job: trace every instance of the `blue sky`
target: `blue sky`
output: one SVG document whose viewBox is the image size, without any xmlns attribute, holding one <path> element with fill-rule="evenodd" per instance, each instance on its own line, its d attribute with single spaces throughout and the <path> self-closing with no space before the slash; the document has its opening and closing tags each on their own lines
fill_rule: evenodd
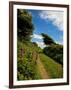
<svg viewBox="0 0 71 90">
<path fill-rule="evenodd" d="M 32 15 L 32 21 L 34 25 L 34 30 L 32 38 L 32 42 L 36 42 L 40 47 L 44 47 L 43 43 L 43 39 L 42 38 L 41 33 L 44 33 L 48 35 L 52 38 L 53 38 L 54 41 L 58 43 L 63 44 L 63 19 L 62 21 L 63 17 L 63 12 L 57 12 L 59 11 L 55 12 L 57 11 L 52 12 L 54 11 L 50 11 L 36 10 L 28 10 Z M 42 45 L 39 45 L 40 44 Z"/>
</svg>

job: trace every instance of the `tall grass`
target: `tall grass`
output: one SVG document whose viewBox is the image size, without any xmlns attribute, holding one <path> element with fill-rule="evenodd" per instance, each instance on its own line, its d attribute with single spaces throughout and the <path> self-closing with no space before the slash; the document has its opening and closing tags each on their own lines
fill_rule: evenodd
<svg viewBox="0 0 71 90">
<path fill-rule="evenodd" d="M 39 72 L 37 68 L 37 64 L 36 64 L 34 59 L 33 58 L 33 52 L 36 52 L 36 54 L 38 50 L 37 47 L 34 46 L 34 48 L 32 43 L 23 43 L 18 41 L 17 46 L 17 79 L 20 80 L 31 80 L 40 79 L 41 78 Z M 22 48 L 22 53 L 21 51 Z"/>
</svg>

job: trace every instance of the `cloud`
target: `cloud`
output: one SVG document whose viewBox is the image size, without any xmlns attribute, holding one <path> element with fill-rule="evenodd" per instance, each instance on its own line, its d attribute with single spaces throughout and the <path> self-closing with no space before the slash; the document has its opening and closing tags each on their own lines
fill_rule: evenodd
<svg viewBox="0 0 71 90">
<path fill-rule="evenodd" d="M 44 48 L 46 45 L 42 42 L 40 42 L 36 41 L 37 45 L 42 48 Z"/>
<path fill-rule="evenodd" d="M 46 46 L 43 42 L 43 37 L 41 35 L 37 34 L 34 34 L 30 37 L 32 37 L 33 40 L 34 38 L 34 42 L 36 42 L 39 47 L 44 48 Z"/>
<path fill-rule="evenodd" d="M 63 45 L 64 44 L 63 41 L 56 41 L 57 44 L 59 44 Z"/>
<path fill-rule="evenodd" d="M 58 27 L 61 32 L 63 29 L 63 12 L 61 11 L 52 11 L 48 10 L 50 11 L 41 11 L 39 14 L 39 15 L 42 19 L 47 20 L 47 19 L 51 21 L 52 21 L 53 24 Z"/>
<path fill-rule="evenodd" d="M 43 39 L 41 35 L 35 34 L 34 34 L 30 37 L 38 39 Z"/>
</svg>

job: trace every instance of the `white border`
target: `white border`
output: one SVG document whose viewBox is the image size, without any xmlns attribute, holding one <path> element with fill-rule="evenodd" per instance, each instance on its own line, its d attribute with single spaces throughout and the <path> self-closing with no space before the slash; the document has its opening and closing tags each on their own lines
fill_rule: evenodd
<svg viewBox="0 0 71 90">
<path fill-rule="evenodd" d="M 34 6 L 22 5 L 14 5 L 13 8 L 13 29 L 14 33 L 13 31 L 14 38 L 13 43 L 14 41 L 14 46 L 13 50 L 14 48 L 13 53 L 13 66 L 14 64 L 13 70 L 13 74 L 14 72 L 13 77 L 14 77 L 13 80 L 13 84 L 16 85 L 22 85 L 37 84 L 43 84 L 48 83 L 46 84 L 51 83 L 56 83 L 67 82 L 67 9 L 65 8 L 51 7 L 47 7 L 43 6 L 45 7 L 41 6 L 42 7 L 38 6 Z M 63 50 L 64 54 L 63 59 L 64 59 L 64 63 L 63 66 L 64 64 L 63 69 L 63 78 L 61 79 L 55 79 L 41 80 L 31 80 L 17 81 L 17 9 L 26 9 L 41 10 L 51 10 L 64 11 L 64 33 L 63 37 L 64 39 L 63 38 L 64 42 L 64 49 Z"/>
</svg>

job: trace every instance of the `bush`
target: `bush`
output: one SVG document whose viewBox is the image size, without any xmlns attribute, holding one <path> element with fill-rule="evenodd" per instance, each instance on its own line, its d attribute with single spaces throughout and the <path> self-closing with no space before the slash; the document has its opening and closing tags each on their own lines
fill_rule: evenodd
<svg viewBox="0 0 71 90">
<path fill-rule="evenodd" d="M 25 42 L 27 43 L 23 43 L 19 41 L 17 43 L 17 79 L 20 80 L 27 80 L 40 79 L 40 76 L 37 70 L 37 63 L 34 63 L 37 61 L 33 58 L 33 54 L 35 51 L 37 55 L 38 50 L 38 47 L 34 45 L 34 47 L 32 43 L 29 43 Z M 21 52 L 21 50 L 22 50 L 22 51 Z"/>
<path fill-rule="evenodd" d="M 56 61 L 63 65 L 63 46 L 61 45 L 51 45 L 47 47 L 46 46 L 43 50 L 43 53 L 47 55 Z"/>
<path fill-rule="evenodd" d="M 31 80 L 35 78 L 34 75 L 35 77 L 35 64 L 34 66 L 35 63 L 32 59 L 32 51 L 27 49 L 27 47 L 24 43 L 24 46 L 23 43 L 19 42 L 18 41 L 17 48 L 18 46 L 17 53 L 17 79 L 20 80 L 30 80 L 31 78 Z M 21 50 L 22 48 L 22 52 Z"/>
</svg>

